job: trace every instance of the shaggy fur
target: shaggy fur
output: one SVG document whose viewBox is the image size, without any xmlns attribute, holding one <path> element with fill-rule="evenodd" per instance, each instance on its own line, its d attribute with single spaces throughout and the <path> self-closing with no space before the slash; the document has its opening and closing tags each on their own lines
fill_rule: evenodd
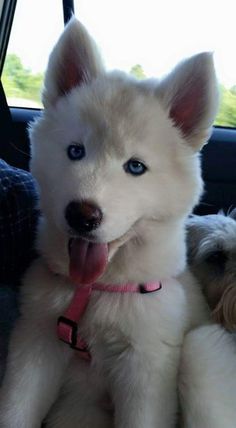
<svg viewBox="0 0 236 428">
<path fill-rule="evenodd" d="M 188 260 L 193 274 L 198 278 L 211 310 L 213 319 L 221 324 L 230 331 L 235 331 L 236 325 L 236 224 L 235 220 L 236 216 L 236 210 L 234 210 L 227 216 L 222 214 L 214 215 L 210 215 L 202 217 L 198 216 L 193 216 L 189 219 L 187 224 L 188 234 Z"/>
<path fill-rule="evenodd" d="M 208 138 L 217 108 L 216 82 L 211 53 L 200 54 L 183 62 L 163 80 L 139 82 L 120 72 L 106 73 L 93 42 L 82 25 L 73 19 L 68 25 L 51 54 L 46 75 L 43 97 L 45 109 L 40 119 L 31 126 L 32 158 L 31 167 L 40 187 L 40 203 L 43 215 L 38 234 L 38 248 L 41 255 L 27 272 L 22 289 L 21 316 L 12 335 L 7 370 L 1 392 L 0 407 L 0 428 L 39 428 L 44 418 L 47 428 L 170 428 L 175 426 L 177 410 L 177 378 L 184 336 L 190 330 L 209 321 L 209 313 L 201 292 L 190 273 L 185 270 L 185 221 L 201 193 L 202 183 L 197 152 Z M 146 295 L 93 292 L 88 307 L 79 325 L 80 332 L 88 344 L 92 355 L 91 364 L 79 359 L 75 352 L 56 338 L 56 320 L 68 306 L 75 288 L 69 274 L 68 241 L 75 233 L 67 224 L 65 212 L 70 201 L 92 201 L 102 210 L 103 216 L 100 226 L 86 235 L 89 241 L 109 244 L 109 262 L 100 282 L 118 284 L 130 282 L 141 283 L 156 280 L 164 282 L 161 292 Z M 194 346 L 199 338 L 191 335 L 187 340 L 182 356 L 180 386 L 184 423 L 187 428 L 220 427 L 232 428 L 233 424 L 225 424 L 226 416 L 231 423 L 235 405 L 230 401 L 227 409 L 216 400 L 217 412 L 213 415 L 220 421 L 220 425 L 211 425 L 206 408 L 212 401 L 205 384 L 207 402 L 196 402 L 196 397 L 204 393 L 193 381 L 198 368 Z M 133 157 L 145 163 L 147 170 L 142 176 L 135 177 L 125 171 L 124 165 Z M 85 159 L 76 162 L 69 160 L 66 149 L 72 143 L 82 143 L 86 151 Z"/>
<path fill-rule="evenodd" d="M 183 396 L 185 406 L 189 406 L 190 411 L 185 414 L 185 424 L 195 428 L 199 426 L 199 408 L 201 408 L 202 426 L 211 428 L 234 427 L 236 419 L 235 411 L 233 404 L 236 394 L 236 347 L 235 334 L 236 314 L 236 292 L 235 271 L 236 233 L 235 210 L 230 215 L 226 216 L 222 214 L 202 216 L 191 216 L 187 222 L 188 261 L 191 271 L 198 280 L 211 310 L 211 317 L 216 324 L 201 327 L 187 334 L 184 343 L 181 364 L 183 375 L 180 380 L 180 397 L 185 389 L 189 392 Z M 230 330 L 229 334 L 225 329 Z"/>
</svg>

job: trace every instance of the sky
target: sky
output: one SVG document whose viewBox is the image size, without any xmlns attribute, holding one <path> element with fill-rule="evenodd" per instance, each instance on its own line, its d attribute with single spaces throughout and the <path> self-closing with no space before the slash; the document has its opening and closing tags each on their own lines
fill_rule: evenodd
<svg viewBox="0 0 236 428">
<path fill-rule="evenodd" d="M 202 51 L 213 51 L 218 78 L 225 86 L 230 87 L 236 84 L 236 0 L 118 0 L 75 0 L 76 17 L 81 20 L 95 39 L 108 69 L 116 68 L 128 71 L 136 64 L 141 64 L 146 77 L 160 77 L 165 74 L 181 59 Z M 23 64 L 35 72 L 45 70 L 48 56 L 52 48 L 63 28 L 63 22 L 61 0 L 18 0 L 13 31 L 8 52 L 18 54 Z M 43 15 L 47 9 L 47 18 Z"/>
</svg>

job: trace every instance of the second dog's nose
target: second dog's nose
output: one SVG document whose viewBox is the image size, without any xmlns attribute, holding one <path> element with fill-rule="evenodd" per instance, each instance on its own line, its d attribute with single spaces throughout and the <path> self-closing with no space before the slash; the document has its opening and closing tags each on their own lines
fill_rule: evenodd
<svg viewBox="0 0 236 428">
<path fill-rule="evenodd" d="M 81 202 L 77 201 L 72 201 L 67 205 L 65 213 L 65 217 L 69 226 L 77 232 L 89 232 L 99 227 L 102 220 L 103 215 L 101 209 L 93 203 L 89 201 L 85 201 Z"/>
</svg>

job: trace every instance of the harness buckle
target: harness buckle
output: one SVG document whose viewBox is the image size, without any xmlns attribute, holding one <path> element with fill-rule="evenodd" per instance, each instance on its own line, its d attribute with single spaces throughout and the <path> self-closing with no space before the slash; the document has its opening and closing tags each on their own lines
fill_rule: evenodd
<svg viewBox="0 0 236 428">
<path fill-rule="evenodd" d="M 63 316 L 60 316 L 57 321 L 57 323 L 59 335 L 60 340 L 68 344 L 74 349 L 76 349 L 77 338 L 78 332 L 78 326 L 76 322 L 70 319 Z M 67 331 L 63 334 L 62 330 L 60 329 L 65 328 L 65 326 Z"/>
<path fill-rule="evenodd" d="M 87 345 L 85 341 L 79 336 L 78 331 L 78 324 L 74 321 L 66 317 L 62 316 L 60 316 L 57 321 L 58 335 L 60 340 L 67 344 L 73 349 L 77 351 L 82 358 L 88 361 L 92 360 L 91 359 L 91 356 Z"/>
<path fill-rule="evenodd" d="M 145 294 L 152 293 L 158 291 L 162 289 L 162 285 L 160 282 L 159 285 L 156 287 L 151 289 L 147 288 L 146 284 L 139 284 L 139 291 L 141 294 Z"/>
</svg>

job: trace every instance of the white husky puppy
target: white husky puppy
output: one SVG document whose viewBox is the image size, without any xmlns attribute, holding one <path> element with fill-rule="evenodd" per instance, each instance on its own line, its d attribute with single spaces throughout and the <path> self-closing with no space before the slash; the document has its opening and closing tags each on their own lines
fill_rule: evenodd
<svg viewBox="0 0 236 428">
<path fill-rule="evenodd" d="M 39 257 L 27 272 L 22 289 L 21 314 L 11 338 L 7 371 L 1 392 L 0 417 L 0 428 L 39 428 L 44 419 L 48 428 L 80 428 L 169 428 L 175 426 L 177 409 L 177 378 L 181 349 L 185 332 L 207 321 L 209 314 L 201 294 L 189 273 L 183 274 L 185 266 L 185 219 L 197 202 L 202 189 L 198 152 L 209 136 L 217 107 L 217 93 L 212 54 L 202 53 L 183 62 L 163 80 L 139 82 L 120 72 L 106 73 L 93 42 L 81 24 L 72 18 L 51 54 L 46 75 L 43 95 L 44 109 L 42 116 L 31 128 L 32 155 L 31 169 L 39 184 L 41 209 L 43 214 L 38 236 Z M 72 346 L 77 347 L 78 333 L 88 347 L 90 361 L 80 358 L 81 353 L 59 340 L 57 333 L 57 318 L 62 316 L 60 325 Z M 75 314 L 80 304 L 84 305 L 76 333 L 76 324 L 68 316 L 68 309 Z M 207 415 L 199 416 L 197 428 L 207 427 Z M 79 293 L 79 300 L 73 300 L 75 291 Z"/>
</svg>

